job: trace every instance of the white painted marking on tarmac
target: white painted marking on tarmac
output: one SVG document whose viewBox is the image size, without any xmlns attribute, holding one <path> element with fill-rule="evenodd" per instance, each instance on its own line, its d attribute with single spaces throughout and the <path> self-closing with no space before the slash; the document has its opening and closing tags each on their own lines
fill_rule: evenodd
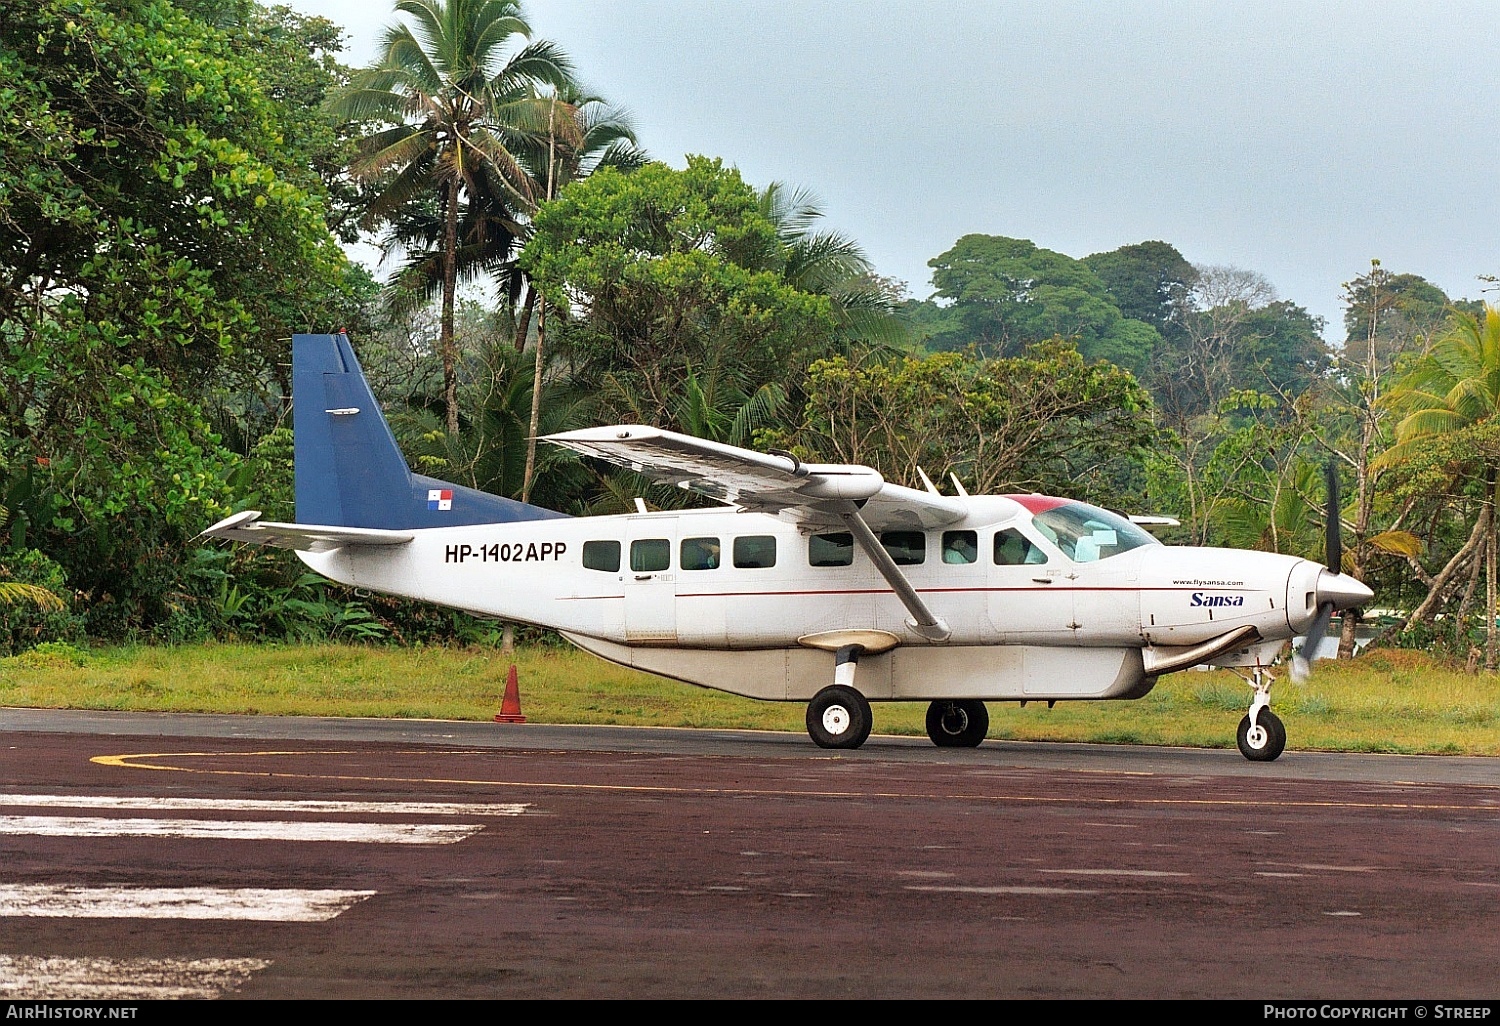
<svg viewBox="0 0 1500 1026">
<path fill-rule="evenodd" d="M 252 958 L 224 959 L 182 959 L 16 956 L 0 955 L 0 998 L 15 1000 L 135 1000 L 214 999 L 243 985 L 250 976 L 272 964 L 269 960 Z"/>
<path fill-rule="evenodd" d="M 376 892 L 372 890 L 196 887 L 162 888 L 32 884 L 28 885 L 0 885 L 0 915 L 46 918 L 124 918 L 261 921 L 266 922 L 318 922 L 330 920 Z"/>
<path fill-rule="evenodd" d="M 1258 871 L 1254 875 L 1262 877 L 1279 878 L 1303 878 L 1307 874 L 1292 872 L 1280 872 Z"/>
<path fill-rule="evenodd" d="M 1092 895 L 1100 893 L 1094 890 L 1030 886 L 963 886 L 907 885 L 906 890 L 925 892 L 948 892 L 952 893 L 997 895 L 1002 894 L 1037 895 L 1047 896 L 1056 895 Z"/>
<path fill-rule="evenodd" d="M 954 876 L 953 872 L 941 871 L 906 870 L 908 871 L 898 871 L 897 876 L 938 879 L 949 878 Z"/>
<path fill-rule="evenodd" d="M 1322 914 L 1333 917 L 1361 917 L 1362 913 L 1355 911 L 1350 911 L 1340 910 L 1338 911 L 1327 911 Z"/>
<path fill-rule="evenodd" d="M 1299 870 L 1365 873 L 1375 871 L 1376 867 L 1353 865 L 1314 864 L 1297 864 L 1274 862 L 1264 862 L 1259 864 Z"/>
<path fill-rule="evenodd" d="M 1168 877 L 1185 877 L 1191 875 L 1184 872 L 1165 871 L 1134 869 L 1085 868 L 1083 869 L 1042 869 L 1038 872 L 1065 875 L 1094 876 L 1116 876 L 1153 878 Z"/>
<path fill-rule="evenodd" d="M 449 844 L 458 842 L 482 830 L 482 824 L 441 824 L 275 821 L 228 821 L 185 819 L 149 819 L 90 817 L 0 816 L 0 835 L 87 837 L 153 837 L 234 840 L 328 841 L 362 843 L 407 844 Z"/>
<path fill-rule="evenodd" d="M 235 799 L 90 795 L 48 795 L 0 794 L 0 807 L 110 808 L 158 811 L 197 811 L 201 810 L 333 814 L 449 815 L 456 816 L 521 816 L 531 807 L 530 803 L 464 803 Z"/>
</svg>

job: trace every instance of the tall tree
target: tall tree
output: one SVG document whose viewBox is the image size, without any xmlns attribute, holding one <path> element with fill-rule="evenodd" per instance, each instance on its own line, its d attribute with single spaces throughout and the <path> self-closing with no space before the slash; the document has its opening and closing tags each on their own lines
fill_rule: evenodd
<svg viewBox="0 0 1500 1026">
<path fill-rule="evenodd" d="M 627 174 L 607 167 L 566 189 L 536 215 L 534 235 L 521 255 L 521 264 L 550 306 L 566 313 L 565 348 L 579 378 L 596 388 L 610 372 L 638 395 L 632 407 L 652 422 L 670 426 L 677 393 L 691 370 L 711 366 L 715 353 L 731 353 L 750 393 L 766 382 L 791 382 L 814 356 L 822 354 L 837 329 L 830 298 L 796 289 L 785 277 L 786 252 L 776 225 L 762 213 L 759 194 L 719 161 L 690 156 L 686 170 L 653 163 Z"/>
<path fill-rule="evenodd" d="M 180 544 L 221 511 L 235 460 L 204 413 L 205 397 L 231 379 L 237 385 L 270 371 L 280 339 L 305 323 L 337 323 L 345 311 L 347 262 L 323 219 L 324 199 L 289 96 L 268 95 L 268 85 L 319 75 L 296 25 L 268 54 L 163 0 L 39 0 L 9 7 L 0 23 L 0 330 L 0 474 L 35 467 L 56 501 L 32 520 L 28 541 L 66 567 L 70 589 L 92 594 L 90 629 L 103 636 L 147 633 L 192 620 L 194 593 Z"/>
<path fill-rule="evenodd" d="M 1454 579 L 1451 572 L 1480 537 L 1486 571 L 1486 669 L 1493 672 L 1500 661 L 1500 636 L 1496 626 L 1497 550 L 1496 486 L 1500 479 L 1500 453 L 1496 453 L 1492 429 L 1500 412 L 1500 309 L 1485 306 L 1483 318 L 1458 312 L 1448 328 L 1387 396 L 1386 402 L 1404 415 L 1396 426 L 1397 444 L 1380 457 L 1379 466 L 1388 466 L 1414 457 L 1423 443 L 1441 435 L 1461 439 L 1471 459 L 1484 469 L 1484 505 L 1469 542 L 1438 578 L 1446 586 Z M 1440 589 L 1435 581 L 1429 599 L 1418 612 L 1429 616 Z M 1376 344 L 1372 330 L 1371 348 Z"/>
<path fill-rule="evenodd" d="M 523 211 L 534 210 L 539 189 L 516 152 L 529 140 L 546 131 L 549 102 L 538 94 L 542 87 L 560 88 L 570 83 L 571 63 L 552 42 L 529 42 L 530 31 L 517 0 L 400 0 L 395 9 L 411 20 L 388 29 L 379 63 L 356 74 L 347 89 L 335 99 L 334 109 L 349 120 L 383 125 L 362 140 L 353 173 L 381 181 L 381 191 L 369 209 L 371 218 L 390 217 L 411 203 L 436 194 L 442 224 L 442 306 L 440 341 L 444 366 L 445 425 L 450 434 L 458 433 L 457 362 L 453 314 L 458 272 L 460 205 L 490 187 Z"/>
<path fill-rule="evenodd" d="M 1099 275 L 1081 261 L 1037 246 L 1030 240 L 981 235 L 963 236 L 951 249 L 930 261 L 937 294 L 952 303 L 952 309 L 964 326 L 960 332 L 934 334 L 929 343 L 934 349 L 962 349 L 973 345 L 986 356 L 1018 356 L 1026 346 L 1057 336 L 1074 339 L 1087 360 L 1106 359 L 1135 372 L 1144 368 L 1161 340 L 1159 333 L 1147 323 L 1123 316 Z"/>
<path fill-rule="evenodd" d="M 830 298 L 835 318 L 847 341 L 861 341 L 895 346 L 905 344 L 909 336 L 904 326 L 894 315 L 894 306 L 899 297 L 891 282 L 874 274 L 874 268 L 859 243 L 843 233 L 820 226 L 825 214 L 810 191 L 775 181 L 759 192 L 760 211 L 776 228 L 781 247 L 766 254 L 767 266 L 779 267 L 787 283 L 798 290 Z"/>
<path fill-rule="evenodd" d="M 1181 330 L 1182 320 L 1190 305 L 1190 294 L 1199 274 L 1174 246 L 1160 241 L 1149 241 L 1121 247 L 1112 251 L 1090 255 L 1080 261 L 1101 279 L 1122 315 L 1151 325 L 1165 338 Z"/>
<path fill-rule="evenodd" d="M 1409 349 L 1416 339 L 1421 345 L 1446 329 L 1449 316 L 1456 305 L 1476 314 L 1483 314 L 1478 304 L 1454 304 L 1440 288 L 1418 275 L 1384 271 L 1376 261 L 1374 274 L 1363 276 L 1351 284 L 1344 320 L 1346 344 L 1364 347 L 1367 343 L 1371 322 L 1376 325 L 1375 343 L 1379 352 Z"/>
<path fill-rule="evenodd" d="M 1115 485 L 1120 464 L 1138 460 L 1146 449 L 1162 442 L 1152 423 L 1149 396 L 1130 374 L 1105 362 L 1087 363 L 1068 340 L 1054 339 L 1029 348 L 1022 356 L 986 359 L 957 353 L 856 362 L 841 356 L 814 362 L 807 373 L 807 397 L 801 426 L 778 442 L 812 458 L 871 465 L 893 480 L 916 484 L 914 468 L 921 466 L 937 480 L 955 473 L 974 493 L 1042 489 L 1113 503 L 1121 498 Z"/>
</svg>

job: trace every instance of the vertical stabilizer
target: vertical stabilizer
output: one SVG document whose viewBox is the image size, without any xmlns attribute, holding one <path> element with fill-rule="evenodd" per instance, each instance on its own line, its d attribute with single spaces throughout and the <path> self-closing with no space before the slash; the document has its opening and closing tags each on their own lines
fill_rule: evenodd
<svg viewBox="0 0 1500 1026">
<path fill-rule="evenodd" d="M 354 355 L 346 335 L 295 335 L 293 339 L 293 393 L 296 519 L 298 523 L 395 530 L 512 522 L 562 517 L 560 513 L 411 473 Z"/>
</svg>

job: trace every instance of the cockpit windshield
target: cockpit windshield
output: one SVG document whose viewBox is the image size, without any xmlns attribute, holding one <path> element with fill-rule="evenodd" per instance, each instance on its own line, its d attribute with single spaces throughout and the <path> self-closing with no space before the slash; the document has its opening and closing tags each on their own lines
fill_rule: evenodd
<svg viewBox="0 0 1500 1026">
<path fill-rule="evenodd" d="M 1078 563 L 1092 562 L 1108 558 L 1138 547 L 1159 544 L 1148 532 L 1117 514 L 1080 502 L 1073 502 L 1034 514 L 1032 523 L 1069 558 Z"/>
</svg>

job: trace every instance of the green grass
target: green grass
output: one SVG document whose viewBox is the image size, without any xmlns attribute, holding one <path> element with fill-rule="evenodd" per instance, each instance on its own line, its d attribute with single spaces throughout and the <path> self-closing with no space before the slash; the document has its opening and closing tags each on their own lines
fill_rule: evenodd
<svg viewBox="0 0 1500 1026">
<path fill-rule="evenodd" d="M 488 720 L 500 710 L 510 660 L 494 650 L 287 644 L 99 648 L 84 653 L 64 645 L 0 661 L 0 705 L 44 708 Z M 1413 652 L 1380 652 L 1342 664 L 1321 663 L 1311 683 L 1297 686 L 1283 674 L 1272 691 L 1273 707 L 1287 724 L 1293 750 L 1500 755 L 1500 676 L 1466 674 Z M 620 668 L 568 648 L 530 647 L 516 651 L 523 711 L 530 722 L 635 725 L 803 731 L 803 704 L 757 702 Z M 1152 693 L 1138 701 L 1034 703 L 990 703 L 991 738 L 1231 747 L 1237 722 L 1249 706 L 1250 688 L 1231 672 L 1184 672 L 1163 678 Z M 878 703 L 873 709 L 878 733 L 924 735 L 925 703 Z"/>
</svg>

